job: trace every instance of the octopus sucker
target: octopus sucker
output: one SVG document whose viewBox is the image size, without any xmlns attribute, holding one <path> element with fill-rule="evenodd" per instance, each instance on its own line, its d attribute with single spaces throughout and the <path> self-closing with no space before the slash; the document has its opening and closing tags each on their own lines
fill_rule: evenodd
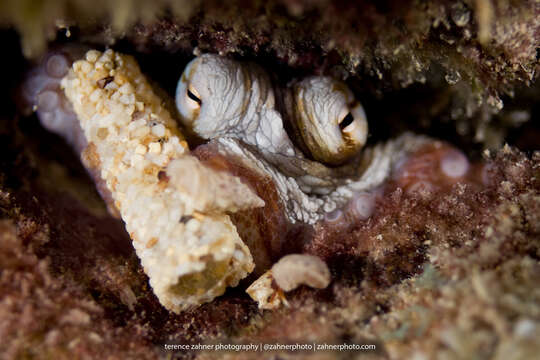
<svg viewBox="0 0 540 360">
<path fill-rule="evenodd" d="M 478 175 L 473 170 L 466 156 L 459 150 L 447 143 L 440 141 L 433 141 L 420 147 L 397 165 L 393 173 L 393 177 L 397 186 L 403 189 L 407 194 L 433 192 L 447 188 L 459 182 L 485 183 L 485 178 L 482 174 Z"/>
<path fill-rule="evenodd" d="M 87 145 L 81 130 L 77 127 L 78 121 L 71 104 L 64 95 L 60 85 L 62 79 L 68 72 L 73 62 L 83 57 L 88 48 L 81 45 L 71 44 L 60 47 L 55 47 L 45 54 L 38 64 L 27 76 L 22 86 L 21 92 L 24 112 L 35 110 L 43 127 L 50 131 L 59 135 L 79 152 Z M 70 123 L 69 127 L 64 125 Z"/>
<path fill-rule="evenodd" d="M 324 220 L 326 223 L 335 225 L 344 223 L 345 217 L 345 216 L 344 212 L 340 209 L 336 209 L 336 210 L 326 213 L 324 217 Z"/>
<path fill-rule="evenodd" d="M 133 241 L 133 245 L 149 278 L 150 285 L 160 302 L 169 310 L 178 312 L 211 300 L 224 292 L 227 286 L 234 286 L 254 269 L 254 264 L 249 249 L 241 240 L 228 214 L 235 211 L 263 206 L 264 202 L 245 184 L 237 177 L 206 166 L 190 153 L 183 135 L 174 120 L 141 72 L 134 58 L 109 50 L 102 52 L 90 50 L 79 60 L 73 62 L 60 84 L 75 114 L 76 122 L 60 120 L 59 126 L 50 129 L 70 139 L 68 134 L 82 132 L 84 147 L 74 144 L 89 172 L 101 180 Z"/>
<path fill-rule="evenodd" d="M 361 193 L 355 194 L 353 198 L 351 199 L 349 211 L 352 213 L 355 219 L 365 220 L 369 218 L 372 214 L 375 208 L 376 194 L 369 192 L 363 192 Z"/>
<path fill-rule="evenodd" d="M 440 164 L 441 169 L 443 173 L 447 176 L 451 178 L 461 178 L 468 172 L 469 168 L 469 162 L 465 155 L 460 151 L 454 149 L 445 153 L 441 159 Z"/>
</svg>

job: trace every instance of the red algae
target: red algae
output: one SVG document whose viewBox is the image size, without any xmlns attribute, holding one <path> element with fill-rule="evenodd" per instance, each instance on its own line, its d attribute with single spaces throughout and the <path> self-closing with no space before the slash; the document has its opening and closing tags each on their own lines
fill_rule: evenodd
<svg viewBox="0 0 540 360">
<path fill-rule="evenodd" d="M 39 258 L 34 252 L 32 244 L 41 237 L 47 239 L 50 235 L 42 230 L 41 225 L 30 219 L 16 224 L 8 220 L 0 220 L 0 261 L 2 268 L 0 280 L 0 315 L 1 321 L 0 334 L 4 340 L 0 346 L 0 351 L 4 359 L 27 358 L 48 356 L 56 358 L 90 357 L 94 358 L 105 357 L 113 359 L 120 359 L 126 356 L 148 359 L 155 358 L 156 351 L 148 347 L 148 342 L 141 336 L 143 332 L 135 333 L 132 324 L 122 328 L 116 328 L 113 321 L 106 318 L 104 308 L 94 301 L 80 284 L 72 281 L 67 277 L 57 277 L 49 272 L 51 258 Z"/>
<path fill-rule="evenodd" d="M 20 344 L 25 341 L 34 349 L 47 349 L 53 354 L 97 354 L 98 347 L 87 345 L 99 338 L 105 345 L 114 341 L 127 347 L 99 346 L 100 354 L 121 358 L 136 353 L 138 357 L 153 357 L 165 341 L 207 341 L 213 340 L 272 341 L 283 337 L 284 331 L 300 341 L 306 336 L 315 341 L 341 341 L 344 337 L 355 343 L 377 344 L 379 350 L 373 355 L 398 357 L 419 349 L 429 357 L 442 351 L 445 345 L 437 340 L 442 338 L 460 342 L 442 331 L 446 328 L 473 340 L 472 330 L 481 320 L 493 325 L 495 320 L 484 308 L 496 313 L 509 330 L 492 343 L 491 350 L 514 343 L 524 349 L 535 348 L 535 340 L 521 340 L 513 334 L 527 334 L 528 324 L 537 322 L 526 309 L 535 307 L 535 302 L 520 295 L 531 292 L 540 246 L 540 231 L 538 213 L 540 206 L 539 155 L 526 156 L 510 147 L 490 155 L 485 164 L 472 164 L 465 178 L 428 195 L 405 194 L 401 188 L 388 186 L 376 194 L 375 207 L 370 217 L 341 228 L 322 223 L 316 224 L 313 231 L 299 232 L 297 245 L 305 252 L 324 259 L 332 273 L 332 283 L 328 289 L 315 290 L 302 287 L 286 294 L 289 308 L 259 315 L 254 303 L 239 289 L 234 289 L 212 303 L 180 315 L 170 314 L 162 309 L 148 286 L 121 224 L 110 226 L 84 210 L 84 204 L 59 196 L 50 188 L 38 190 L 30 169 L 44 162 L 16 161 L 6 172 L 21 177 L 29 190 L 5 188 L 1 207 L 17 226 L 21 243 L 36 260 L 47 259 L 51 268 L 42 265 L 48 280 L 30 279 L 26 288 L 35 289 L 43 283 L 50 282 L 60 287 L 58 291 L 48 287 L 32 290 L 26 298 L 20 291 L 4 293 L 13 298 L 11 304 L 39 301 L 34 294 L 42 292 L 62 305 L 61 309 L 44 306 L 28 314 L 34 323 L 41 329 L 52 323 L 48 342 L 28 339 L 44 339 L 42 330 L 36 330 L 25 322 L 23 333 L 9 330 L 14 326 L 20 327 L 20 320 L 6 322 L 10 352 L 26 351 Z M 244 169 L 202 147 L 193 151 L 205 162 L 223 170 L 246 174 Z M 523 307 L 509 307 L 500 302 L 490 305 L 490 297 L 478 298 L 478 290 L 502 299 L 503 295 L 523 299 Z M 18 268 L 28 258 L 10 255 L 1 255 L 3 265 L 15 261 Z M 458 306 L 455 313 L 440 308 L 439 301 L 454 301 Z M 479 175 L 488 166 L 489 185 L 480 185 Z M 473 324 L 473 328 L 461 327 L 456 321 L 456 314 Z M 74 302 L 79 298 L 89 299 L 96 307 L 89 308 Z M 271 187 L 259 191 L 271 205 Z M 470 353 L 482 351 L 477 342 L 470 340 Z M 275 246 L 285 253 L 293 236 L 291 232 L 285 245 Z M 79 345 L 67 350 L 74 336 L 80 336 Z M 414 336 L 425 326 L 431 330 L 420 338 Z M 414 314 L 416 310 L 426 314 L 422 323 Z M 516 283 L 508 272 L 522 274 Z M 271 245 L 262 242 L 267 255 Z M 487 335 L 499 331 L 489 326 Z M 33 148 L 29 147 L 23 154 L 32 154 Z M 38 171 L 39 179 L 47 173 Z M 209 352 L 194 356 L 211 356 Z M 71 187 L 84 188 L 71 182 Z"/>
</svg>

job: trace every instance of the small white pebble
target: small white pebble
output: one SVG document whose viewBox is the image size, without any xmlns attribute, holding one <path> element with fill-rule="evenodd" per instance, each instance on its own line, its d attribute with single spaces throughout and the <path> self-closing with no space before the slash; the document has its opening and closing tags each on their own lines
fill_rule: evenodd
<svg viewBox="0 0 540 360">
<path fill-rule="evenodd" d="M 142 155 L 146 154 L 147 150 L 147 147 L 141 144 L 137 146 L 135 150 L 135 153 L 138 154 Z"/>
<path fill-rule="evenodd" d="M 514 334 L 519 337 L 533 337 L 535 333 L 536 326 L 537 326 L 535 322 L 529 319 L 522 319 L 515 324 L 514 329 Z"/>
<path fill-rule="evenodd" d="M 134 92 L 134 90 L 131 84 L 128 83 L 124 83 L 118 90 L 119 92 L 123 94 L 130 94 Z"/>
<path fill-rule="evenodd" d="M 265 309 L 270 310 L 278 308 L 282 304 L 289 307 L 289 305 L 282 291 L 274 286 L 273 285 L 273 280 L 272 271 L 268 270 L 248 287 L 246 291 L 252 299 L 258 302 L 259 309 Z"/>
<path fill-rule="evenodd" d="M 86 56 L 86 60 L 92 63 L 95 63 L 100 55 L 98 51 L 94 50 L 91 50 L 87 52 Z"/>
<path fill-rule="evenodd" d="M 161 167 L 165 167 L 169 161 L 169 158 L 165 155 L 156 155 L 152 160 L 153 163 Z"/>
<path fill-rule="evenodd" d="M 161 151 L 161 144 L 158 142 L 153 142 L 149 144 L 149 152 L 155 154 L 159 154 Z"/>
<path fill-rule="evenodd" d="M 72 66 L 73 70 L 77 72 L 78 71 L 80 71 L 82 63 L 82 60 L 77 60 L 79 61 L 75 61 Z"/>
<path fill-rule="evenodd" d="M 90 63 L 84 60 L 81 60 L 80 62 L 80 66 L 81 70 L 85 73 L 89 73 L 91 72 L 93 67 L 92 66 Z"/>
<path fill-rule="evenodd" d="M 109 83 L 105 86 L 106 91 L 107 90 L 112 91 L 117 89 L 118 87 L 118 86 L 114 81 Z"/>
<path fill-rule="evenodd" d="M 150 130 L 147 126 L 142 126 L 133 131 L 132 136 L 136 138 L 141 138 L 149 134 Z"/>
<path fill-rule="evenodd" d="M 163 137 L 165 134 L 165 128 L 163 124 L 158 124 L 152 127 L 152 132 L 155 136 L 159 137 Z"/>
<path fill-rule="evenodd" d="M 100 96 L 100 91 L 101 90 L 97 89 L 93 91 L 89 98 L 91 102 L 97 102 L 99 100 Z"/>
<path fill-rule="evenodd" d="M 122 103 L 127 105 L 134 104 L 134 99 L 135 101 L 133 94 L 124 94 L 120 96 L 119 101 Z"/>
<path fill-rule="evenodd" d="M 197 220 L 193 218 L 189 220 L 186 225 L 186 230 L 191 233 L 192 233 L 199 229 L 200 225 L 200 222 Z"/>
<path fill-rule="evenodd" d="M 138 166 L 136 165 L 144 161 L 144 157 L 143 156 L 139 154 L 136 154 L 131 157 L 131 166 Z"/>
<path fill-rule="evenodd" d="M 97 132 L 97 137 L 101 140 L 102 140 L 106 139 L 109 133 L 108 129 L 105 127 L 101 127 L 103 128 L 99 128 Z"/>
<path fill-rule="evenodd" d="M 316 288 L 322 289 L 327 287 L 331 279 L 329 270 L 325 262 L 316 256 L 304 254 L 291 254 L 280 259 L 272 268 L 272 273 L 277 285 L 282 289 L 287 292 L 295 289 L 299 286 L 303 284 Z"/>
</svg>

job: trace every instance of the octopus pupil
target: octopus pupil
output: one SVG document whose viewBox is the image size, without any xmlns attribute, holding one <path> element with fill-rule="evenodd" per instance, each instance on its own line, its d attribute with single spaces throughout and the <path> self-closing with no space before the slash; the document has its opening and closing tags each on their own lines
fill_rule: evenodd
<svg viewBox="0 0 540 360">
<path fill-rule="evenodd" d="M 200 99 L 196 96 L 188 89 L 187 92 L 187 96 L 191 99 L 196 102 L 200 105 L 202 104 L 200 103 L 202 103 Z"/>
<path fill-rule="evenodd" d="M 339 124 L 340 129 L 342 130 L 352 123 L 354 120 L 354 118 L 350 112 L 343 118 L 343 119 Z"/>
</svg>

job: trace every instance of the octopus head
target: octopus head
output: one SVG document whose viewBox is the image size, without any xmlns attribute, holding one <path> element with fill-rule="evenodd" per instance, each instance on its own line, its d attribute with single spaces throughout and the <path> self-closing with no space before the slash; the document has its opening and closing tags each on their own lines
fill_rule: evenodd
<svg viewBox="0 0 540 360">
<path fill-rule="evenodd" d="M 270 97 L 273 103 L 273 94 L 270 90 L 270 82 L 267 76 L 257 67 L 252 64 L 242 64 L 230 59 L 213 54 L 203 54 L 192 60 L 186 67 L 178 83 L 176 91 L 176 105 L 179 111 L 182 123 L 187 129 L 206 139 L 226 135 L 240 127 L 239 123 L 248 116 L 256 113 L 258 109 L 253 108 L 257 98 L 265 98 Z"/>
<path fill-rule="evenodd" d="M 365 113 L 360 103 L 356 101 L 350 89 L 344 83 L 328 77 L 312 76 L 299 82 L 293 83 L 290 100 L 287 107 L 292 126 L 300 139 L 302 148 L 314 159 L 323 163 L 331 165 L 340 165 L 355 156 L 366 143 L 368 127 Z"/>
</svg>

